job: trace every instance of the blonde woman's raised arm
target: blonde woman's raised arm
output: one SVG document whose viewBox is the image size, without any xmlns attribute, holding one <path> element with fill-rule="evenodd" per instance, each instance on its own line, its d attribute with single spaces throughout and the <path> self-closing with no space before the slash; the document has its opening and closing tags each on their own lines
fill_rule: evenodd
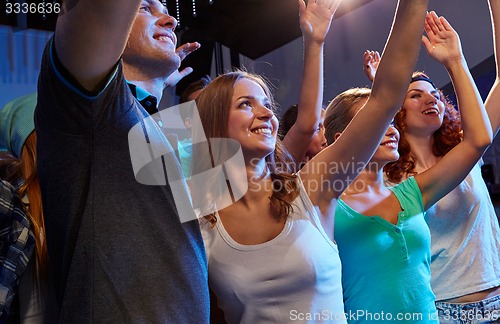
<svg viewBox="0 0 500 324">
<path fill-rule="evenodd" d="M 301 171 L 302 179 L 313 203 L 317 203 L 324 195 L 323 191 L 313 189 L 327 186 L 332 192 L 333 197 L 339 197 L 343 191 L 364 167 L 371 158 L 386 131 L 388 126 L 396 112 L 400 108 L 407 90 L 416 62 L 419 52 L 423 27 L 428 4 L 428 0 L 399 0 L 391 31 L 380 61 L 374 81 L 371 95 L 364 106 L 354 118 L 336 142 L 324 150 L 309 162 Z M 343 172 L 330 172 L 332 167 L 318 168 L 319 164 L 336 167 Z M 336 186 L 329 186 L 335 182 Z"/>
<path fill-rule="evenodd" d="M 304 68 L 296 122 L 287 133 L 283 140 L 284 145 L 292 155 L 298 165 L 304 158 L 308 148 L 317 131 L 321 118 L 323 95 L 323 80 L 324 76 L 323 69 L 324 61 L 323 57 L 325 39 L 330 27 L 333 16 L 339 5 L 342 0 L 329 0 L 322 3 L 310 1 L 307 6 L 303 0 L 299 0 L 300 24 L 304 41 Z"/>
<path fill-rule="evenodd" d="M 494 52 L 496 67 L 496 78 L 493 86 L 491 89 L 485 102 L 485 106 L 489 117 L 494 135 L 496 135 L 500 127 L 500 57 L 499 59 L 500 51 L 500 0 L 488 0 L 490 10 L 493 34 L 494 46 Z"/>
</svg>

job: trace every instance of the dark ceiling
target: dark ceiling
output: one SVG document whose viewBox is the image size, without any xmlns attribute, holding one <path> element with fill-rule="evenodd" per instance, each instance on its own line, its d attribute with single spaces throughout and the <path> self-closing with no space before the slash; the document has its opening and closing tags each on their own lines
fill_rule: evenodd
<svg viewBox="0 0 500 324">
<path fill-rule="evenodd" d="M 202 44 L 202 48 L 185 60 L 184 65 L 194 67 L 194 72 L 180 83 L 177 88 L 178 95 L 187 85 L 206 74 L 210 74 L 212 59 L 215 44 L 221 44 L 231 49 L 232 66 L 239 67 L 237 54 L 241 54 L 251 59 L 256 59 L 288 43 L 301 35 L 298 20 L 298 7 L 297 0 L 213 0 L 211 5 L 208 0 L 196 0 L 197 16 L 192 16 L 192 1 L 180 1 L 180 14 L 179 43 L 197 41 Z M 350 0 L 342 3 L 336 15 L 338 17 L 352 10 L 368 3 L 373 0 Z M 175 1 L 170 1 L 168 5 L 170 13 L 175 13 Z M 224 72 L 216 68 L 217 73 Z"/>
<path fill-rule="evenodd" d="M 206 74 L 210 73 L 215 44 L 222 44 L 230 49 L 233 58 L 237 58 L 239 53 L 251 59 L 256 59 L 288 43 L 301 35 L 298 20 L 298 9 L 297 0 L 212 0 L 196 0 L 196 16 L 193 15 L 192 0 L 179 0 L 180 25 L 178 29 L 179 44 L 196 41 L 202 43 L 202 48 L 187 58 L 183 64 L 194 68 L 194 73 L 182 81 L 178 86 L 178 94 L 189 83 Z M 54 30 L 56 15 L 52 14 L 43 16 L 38 14 L 13 14 L 7 15 L 3 9 L 0 18 L 0 24 L 13 26 L 22 29 L 26 28 L 46 30 Z M 351 0 L 343 2 L 336 15 L 338 17 L 373 0 Z M 177 16 L 176 2 L 172 0 L 166 2 L 170 13 Z M 45 1 L 30 1 L 30 3 L 42 3 Z M 238 66 L 237 60 L 230 64 Z"/>
<path fill-rule="evenodd" d="M 180 33 L 188 39 L 199 39 L 216 41 L 239 53 L 252 59 L 256 59 L 265 54 L 288 43 L 301 35 L 298 20 L 298 9 L 297 0 L 214 0 L 210 5 L 208 0 L 197 0 L 197 15 L 193 18 L 191 1 L 180 1 L 181 24 Z M 373 0 L 352 0 L 343 2 L 335 17 L 340 16 Z M 175 14 L 174 8 L 170 9 L 171 4 L 175 5 L 172 0 L 169 4 L 169 10 Z"/>
</svg>

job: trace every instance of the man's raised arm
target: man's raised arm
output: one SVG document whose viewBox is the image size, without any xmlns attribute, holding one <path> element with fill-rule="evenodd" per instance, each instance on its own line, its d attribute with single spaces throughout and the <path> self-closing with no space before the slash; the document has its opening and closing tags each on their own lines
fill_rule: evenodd
<svg viewBox="0 0 500 324">
<path fill-rule="evenodd" d="M 141 4 L 141 0 L 65 0 L 62 5 L 62 9 L 56 25 L 55 42 L 56 53 L 60 61 L 75 79 L 87 90 L 91 91 L 95 89 L 111 70 L 121 56 L 128 38 L 132 24 Z"/>
</svg>

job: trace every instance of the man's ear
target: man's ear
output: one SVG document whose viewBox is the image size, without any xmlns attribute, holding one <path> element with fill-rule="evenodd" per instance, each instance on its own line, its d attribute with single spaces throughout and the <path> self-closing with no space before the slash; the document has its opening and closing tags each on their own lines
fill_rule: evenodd
<svg viewBox="0 0 500 324">
<path fill-rule="evenodd" d="M 338 141 L 337 140 L 341 135 L 343 133 L 339 132 L 336 132 L 338 133 L 335 133 L 334 137 L 334 141 Z"/>
</svg>

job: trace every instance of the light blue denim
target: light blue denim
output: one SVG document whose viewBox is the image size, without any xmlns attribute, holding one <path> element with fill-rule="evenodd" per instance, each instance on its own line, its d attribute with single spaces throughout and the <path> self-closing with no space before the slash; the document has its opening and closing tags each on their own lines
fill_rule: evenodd
<svg viewBox="0 0 500 324">
<path fill-rule="evenodd" d="M 495 323 L 500 323 L 500 295 L 499 295 L 480 301 L 472 303 L 456 303 L 436 302 L 436 307 L 438 312 L 438 316 L 441 324 L 462 324 Z"/>
</svg>

